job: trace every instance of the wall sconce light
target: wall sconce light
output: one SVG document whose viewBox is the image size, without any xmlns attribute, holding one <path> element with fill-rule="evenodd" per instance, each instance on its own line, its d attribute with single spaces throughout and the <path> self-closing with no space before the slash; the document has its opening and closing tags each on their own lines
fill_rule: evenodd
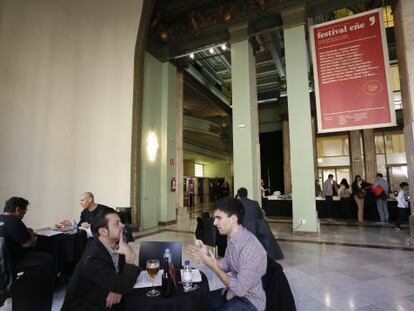
<svg viewBox="0 0 414 311">
<path fill-rule="evenodd" d="M 147 139 L 147 155 L 150 162 L 154 162 L 156 159 L 159 146 L 159 144 L 157 136 L 155 132 L 154 131 L 150 131 L 148 134 Z"/>
<path fill-rule="evenodd" d="M 160 34 L 160 39 L 161 37 L 162 41 L 167 42 L 169 39 L 169 33 L 166 31 L 162 31 Z"/>
<path fill-rule="evenodd" d="M 189 56 L 191 59 L 194 59 L 195 57 L 194 53 L 190 53 Z"/>
<path fill-rule="evenodd" d="M 226 44 L 222 44 L 221 47 L 221 48 L 224 52 L 227 48 Z"/>
<path fill-rule="evenodd" d="M 225 9 L 223 13 L 223 18 L 225 22 L 229 22 L 232 18 L 232 13 L 230 9 Z"/>
<path fill-rule="evenodd" d="M 209 51 L 210 54 L 214 54 L 214 49 L 212 48 L 210 48 Z"/>
</svg>

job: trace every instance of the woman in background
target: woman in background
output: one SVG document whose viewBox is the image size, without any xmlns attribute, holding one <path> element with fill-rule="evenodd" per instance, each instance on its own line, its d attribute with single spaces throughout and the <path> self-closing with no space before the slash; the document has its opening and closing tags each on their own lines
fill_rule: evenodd
<svg viewBox="0 0 414 311">
<path fill-rule="evenodd" d="M 338 190 L 338 194 L 340 197 L 341 202 L 342 214 L 343 218 L 349 221 L 350 216 L 351 200 L 350 202 L 351 193 L 350 186 L 346 178 L 343 178 L 340 183 L 339 186 Z"/>
<path fill-rule="evenodd" d="M 395 230 L 399 231 L 400 229 L 401 231 L 401 224 L 402 220 L 406 218 L 409 214 L 410 209 L 409 209 L 408 188 L 408 183 L 404 182 L 403 181 L 400 185 L 400 190 L 396 199 L 398 204 L 397 207 L 398 207 L 397 212 L 397 219 L 395 225 Z"/>
<path fill-rule="evenodd" d="M 360 175 L 356 175 L 354 181 L 352 185 L 352 194 L 355 202 L 357 206 L 357 211 L 358 209 L 357 216 L 358 224 L 362 224 L 363 222 L 364 206 L 364 198 L 366 194 L 366 192 L 362 186 L 363 181 L 361 176 Z"/>
</svg>

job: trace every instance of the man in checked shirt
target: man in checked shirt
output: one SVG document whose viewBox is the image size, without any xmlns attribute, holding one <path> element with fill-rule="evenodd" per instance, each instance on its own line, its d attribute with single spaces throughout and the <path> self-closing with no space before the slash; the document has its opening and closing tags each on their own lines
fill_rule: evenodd
<svg viewBox="0 0 414 311">
<path fill-rule="evenodd" d="M 227 289 L 212 292 L 211 303 L 211 310 L 254 310 L 261 311 L 265 310 L 266 302 L 266 298 L 262 283 L 262 276 L 265 274 L 267 265 L 267 253 L 255 236 L 242 226 L 244 213 L 244 208 L 242 204 L 238 199 L 230 198 L 226 198 L 216 202 L 214 209 L 214 224 L 222 235 L 226 235 L 228 239 L 228 243 L 224 258 L 217 260 L 212 253 L 204 244 L 200 247 L 189 245 L 188 250 L 195 259 L 201 261 L 215 273 L 225 285 Z"/>
</svg>

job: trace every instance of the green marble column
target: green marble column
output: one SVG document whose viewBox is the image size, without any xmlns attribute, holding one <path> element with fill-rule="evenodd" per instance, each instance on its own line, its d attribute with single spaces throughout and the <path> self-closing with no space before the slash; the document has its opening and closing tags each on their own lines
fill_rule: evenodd
<svg viewBox="0 0 414 311">
<path fill-rule="evenodd" d="M 314 182 L 315 184 L 314 163 L 314 157 L 312 131 L 311 111 L 309 93 L 309 86 L 307 66 L 307 49 L 305 28 L 303 15 L 304 11 L 302 7 L 291 11 L 282 13 L 284 24 L 284 36 L 285 46 L 287 83 L 289 123 L 291 168 L 293 217 L 293 230 L 302 231 L 316 232 L 318 227 L 317 221 Z"/>
<path fill-rule="evenodd" d="M 231 48 L 232 89 L 233 141 L 234 173 L 234 189 L 236 192 L 238 188 L 243 187 L 247 188 L 250 198 L 256 200 L 260 200 L 260 190 L 259 186 L 260 180 L 260 149 L 258 131 L 257 96 L 255 57 L 251 46 L 248 40 L 245 39 L 240 41 L 236 40 L 232 41 Z M 234 32 L 230 29 L 230 36 Z"/>
</svg>

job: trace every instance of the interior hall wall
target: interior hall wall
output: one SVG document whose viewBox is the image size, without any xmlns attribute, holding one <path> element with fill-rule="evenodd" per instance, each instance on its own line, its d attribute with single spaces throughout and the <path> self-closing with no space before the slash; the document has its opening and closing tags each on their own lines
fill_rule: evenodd
<svg viewBox="0 0 414 311">
<path fill-rule="evenodd" d="M 224 177 L 227 179 L 229 179 L 231 175 L 231 168 L 229 163 L 225 163 L 219 162 L 221 163 L 209 163 L 204 165 L 204 177 L 214 178 L 219 177 Z"/>
<path fill-rule="evenodd" d="M 1 204 L 12 195 L 27 197 L 31 204 L 24 220 L 26 224 L 35 228 L 44 227 L 64 218 L 78 218 L 80 213 L 79 196 L 84 190 L 95 193 L 96 201 L 111 206 L 130 206 L 130 162 L 134 51 L 143 0 L 125 0 L 121 1 L 103 0 L 0 0 L 0 198 Z"/>
<path fill-rule="evenodd" d="M 183 175 L 189 177 L 194 177 L 195 175 L 195 162 L 190 160 L 183 160 Z"/>
</svg>

